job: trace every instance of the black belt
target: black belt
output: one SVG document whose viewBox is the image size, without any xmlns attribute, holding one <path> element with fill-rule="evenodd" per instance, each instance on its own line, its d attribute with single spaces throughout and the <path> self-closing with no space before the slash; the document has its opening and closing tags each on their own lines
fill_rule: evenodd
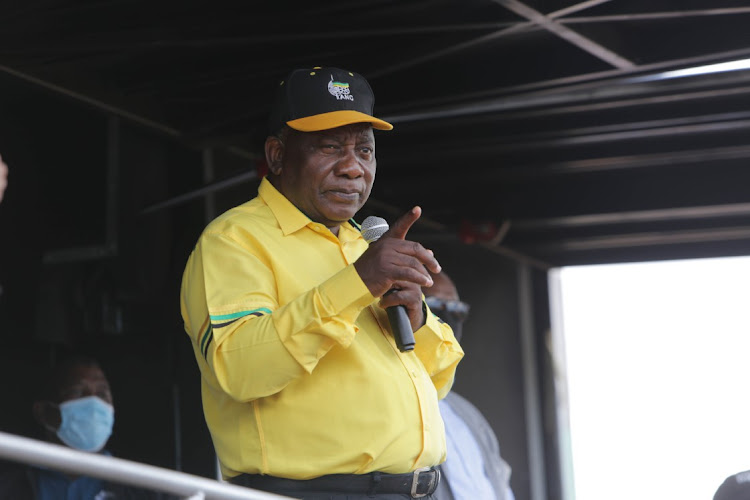
<svg viewBox="0 0 750 500">
<path fill-rule="evenodd" d="M 359 494 L 395 493 L 411 495 L 412 498 L 420 498 L 433 494 L 437 488 L 440 478 L 439 468 L 419 468 L 412 473 L 398 474 L 389 474 L 377 472 L 365 474 L 339 474 L 327 475 L 307 480 L 296 480 L 265 475 L 243 474 L 229 479 L 230 483 L 255 489 L 277 493 L 331 492 Z"/>
</svg>

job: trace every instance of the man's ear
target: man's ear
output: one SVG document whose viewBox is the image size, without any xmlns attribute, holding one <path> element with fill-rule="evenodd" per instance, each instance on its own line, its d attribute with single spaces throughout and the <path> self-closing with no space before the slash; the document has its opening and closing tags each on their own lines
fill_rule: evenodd
<svg viewBox="0 0 750 500">
<path fill-rule="evenodd" d="M 34 401 L 32 408 L 32 412 L 35 419 L 40 425 L 46 429 L 54 432 L 60 427 L 61 421 L 61 417 L 59 407 L 50 401 Z"/>
<path fill-rule="evenodd" d="M 284 157 L 284 144 L 278 137 L 270 136 L 266 139 L 265 148 L 266 161 L 270 172 L 274 175 L 279 175 L 281 171 Z"/>
</svg>

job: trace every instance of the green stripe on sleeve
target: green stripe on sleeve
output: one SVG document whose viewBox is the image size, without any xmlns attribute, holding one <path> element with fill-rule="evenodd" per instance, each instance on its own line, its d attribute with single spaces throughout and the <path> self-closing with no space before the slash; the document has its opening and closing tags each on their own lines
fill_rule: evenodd
<svg viewBox="0 0 750 500">
<path fill-rule="evenodd" d="M 228 320 L 237 318 L 245 316 L 251 314 L 260 312 L 267 314 L 271 314 L 272 311 L 269 309 L 264 307 L 252 310 L 242 311 L 234 313 L 222 315 L 211 315 L 210 317 L 211 321 L 217 321 Z"/>
</svg>

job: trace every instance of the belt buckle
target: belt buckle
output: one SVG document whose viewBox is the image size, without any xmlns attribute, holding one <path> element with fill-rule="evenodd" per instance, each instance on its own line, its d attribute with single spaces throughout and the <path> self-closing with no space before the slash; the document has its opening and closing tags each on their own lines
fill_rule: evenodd
<svg viewBox="0 0 750 500">
<path fill-rule="evenodd" d="M 411 488 L 411 498 L 421 498 L 427 496 L 427 493 L 417 493 L 418 480 L 420 473 L 430 471 L 432 467 L 423 467 L 417 469 L 413 471 L 412 483 Z"/>
</svg>

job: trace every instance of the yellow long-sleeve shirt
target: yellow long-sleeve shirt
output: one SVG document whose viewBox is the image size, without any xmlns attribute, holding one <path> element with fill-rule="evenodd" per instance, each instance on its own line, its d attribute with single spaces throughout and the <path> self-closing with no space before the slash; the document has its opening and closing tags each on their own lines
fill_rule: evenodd
<svg viewBox="0 0 750 500">
<path fill-rule="evenodd" d="M 457 364 L 464 354 L 448 326 L 428 312 L 425 325 L 415 332 L 416 350 L 401 354 L 393 341 L 387 316 L 360 278 L 352 264 L 368 248 L 357 227 L 350 222 L 342 225 L 337 237 L 323 225 L 311 221 L 264 178 L 256 198 L 223 214 L 206 228 L 189 259 L 182 281 L 181 311 L 201 372 L 204 413 L 225 478 L 246 473 L 305 479 L 327 474 L 381 472 L 400 473 L 443 462 L 446 451 L 443 424 L 436 401 L 450 390 Z"/>
</svg>

